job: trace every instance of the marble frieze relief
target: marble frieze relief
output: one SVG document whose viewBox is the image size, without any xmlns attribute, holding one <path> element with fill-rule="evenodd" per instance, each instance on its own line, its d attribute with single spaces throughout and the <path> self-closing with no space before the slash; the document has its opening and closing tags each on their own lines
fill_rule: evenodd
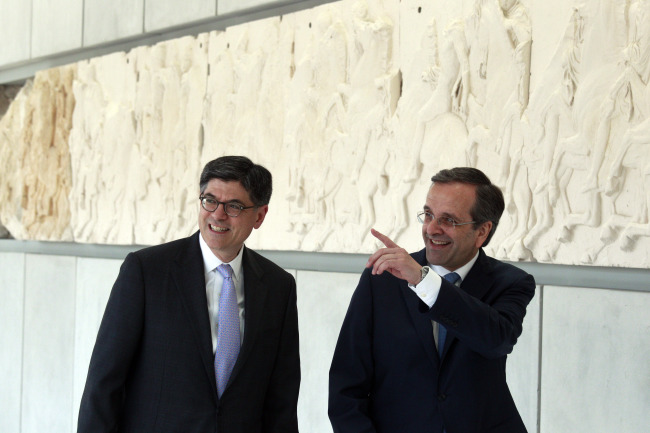
<svg viewBox="0 0 650 433">
<path fill-rule="evenodd" d="M 537 1 L 483 0 L 417 2 L 410 0 L 346 0 L 295 13 L 236 26 L 227 30 L 186 37 L 41 72 L 17 94 L 0 121 L 0 222 L 15 238 L 115 244 L 154 244 L 187 235 L 195 231 L 198 206 L 198 175 L 204 162 L 224 154 L 244 154 L 267 166 L 274 173 L 274 193 L 266 222 L 248 241 L 259 249 L 367 253 L 377 248 L 369 227 L 385 232 L 408 250 L 420 249 L 420 227 L 414 215 L 422 206 L 431 175 L 441 168 L 466 164 L 482 169 L 504 190 L 507 208 L 488 252 L 504 259 L 559 263 L 647 267 L 650 250 L 650 161 L 647 147 L 650 142 L 650 1 L 559 2 L 549 18 Z"/>
</svg>

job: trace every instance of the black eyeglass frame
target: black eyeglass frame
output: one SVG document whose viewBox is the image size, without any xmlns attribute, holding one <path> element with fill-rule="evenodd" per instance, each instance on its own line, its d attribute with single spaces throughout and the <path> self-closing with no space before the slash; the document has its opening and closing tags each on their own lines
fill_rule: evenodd
<svg viewBox="0 0 650 433">
<path fill-rule="evenodd" d="M 249 206 L 244 206 L 238 203 L 234 202 L 222 202 L 213 197 L 201 195 L 199 198 L 201 205 L 203 209 L 210 213 L 214 212 L 218 209 L 219 205 L 223 205 L 224 212 L 231 217 L 238 217 L 242 211 L 249 209 L 259 207 L 255 205 Z M 216 204 L 212 210 L 206 206 L 206 203 L 210 205 L 209 200 Z"/>
</svg>

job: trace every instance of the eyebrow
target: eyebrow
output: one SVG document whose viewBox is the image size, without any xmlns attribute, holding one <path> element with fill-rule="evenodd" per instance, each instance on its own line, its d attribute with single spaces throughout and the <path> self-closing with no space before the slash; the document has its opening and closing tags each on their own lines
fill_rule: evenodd
<svg viewBox="0 0 650 433">
<path fill-rule="evenodd" d="M 226 204 L 234 203 L 239 204 L 243 206 L 245 206 L 245 205 L 242 201 L 238 199 L 234 199 L 223 201 L 217 199 L 213 194 L 209 193 L 204 193 L 203 196 L 205 197 L 214 199 L 222 203 L 228 203 Z"/>
<path fill-rule="evenodd" d="M 456 221 L 460 221 L 460 220 L 456 215 L 448 213 L 449 212 L 444 212 L 440 215 L 436 215 L 436 217 L 447 217 L 452 219 Z M 426 205 L 424 205 L 423 210 L 425 211 L 433 214 L 430 207 Z"/>
</svg>

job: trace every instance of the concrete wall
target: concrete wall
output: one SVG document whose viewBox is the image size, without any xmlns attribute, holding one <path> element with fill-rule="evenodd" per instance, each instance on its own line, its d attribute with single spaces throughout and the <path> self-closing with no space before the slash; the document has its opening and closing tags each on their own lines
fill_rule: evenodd
<svg viewBox="0 0 650 433">
<path fill-rule="evenodd" d="M 0 52 L 0 69 L 46 57 L 76 50 L 82 50 L 131 38 L 136 38 L 170 28 L 207 20 L 226 14 L 235 14 L 245 9 L 274 4 L 297 4 L 305 2 L 300 0 L 286 1 L 250 0 L 119 0 L 108 2 L 99 0 L 0 0 L 0 38 L 3 42 L 3 48 Z"/>
<path fill-rule="evenodd" d="M 613 431 L 646 433 L 648 423 L 647 409 L 650 403 L 650 370 L 646 367 L 650 354 L 650 293 L 582 287 L 539 286 L 525 318 L 523 334 L 508 362 L 508 381 L 521 414 L 530 433 L 608 433 Z M 41 433 L 45 424 L 49 433 L 72 433 L 75 429 L 78 409 L 92 347 L 110 289 L 118 273 L 121 260 L 12 252 L 0 252 L 0 348 L 0 408 L 0 432 Z M 299 403 L 299 422 L 301 431 L 307 433 L 331 432 L 327 414 L 327 375 L 337 336 L 351 295 L 358 281 L 359 273 L 320 272 L 293 270 L 297 281 L 303 379 Z"/>
</svg>

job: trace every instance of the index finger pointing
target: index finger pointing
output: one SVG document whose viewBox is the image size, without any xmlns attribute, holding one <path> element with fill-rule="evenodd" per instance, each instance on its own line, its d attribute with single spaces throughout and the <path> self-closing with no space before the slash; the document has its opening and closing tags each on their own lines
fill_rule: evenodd
<svg viewBox="0 0 650 433">
<path fill-rule="evenodd" d="M 385 235 L 381 233 L 374 229 L 371 229 L 371 234 L 381 241 L 386 247 L 391 248 L 399 248 L 399 246 L 389 238 Z"/>
</svg>

